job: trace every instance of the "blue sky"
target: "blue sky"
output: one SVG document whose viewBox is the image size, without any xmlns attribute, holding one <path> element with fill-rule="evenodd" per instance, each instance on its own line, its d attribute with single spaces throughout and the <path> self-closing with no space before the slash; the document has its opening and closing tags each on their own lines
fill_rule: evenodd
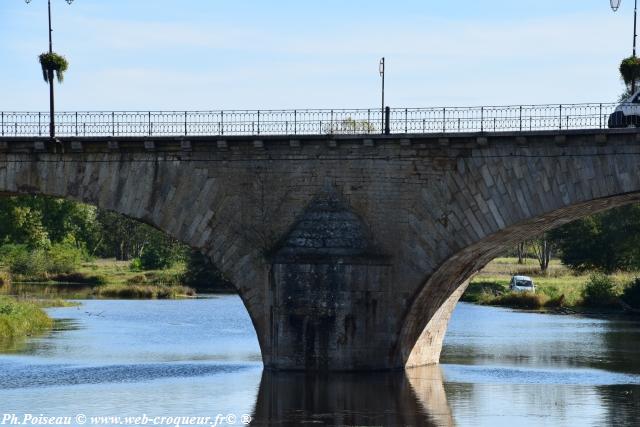
<svg viewBox="0 0 640 427">
<path fill-rule="evenodd" d="M 247 0 L 76 0 L 70 6 L 63 0 L 53 0 L 54 50 L 66 56 L 71 64 L 64 84 L 57 86 L 57 110 L 87 110 L 333 108 L 377 107 L 380 102 L 380 80 L 377 70 L 380 57 L 387 57 L 387 104 L 398 107 L 493 105 L 547 103 L 609 102 L 616 101 L 623 88 L 616 69 L 621 59 L 631 54 L 633 1 L 623 0 L 621 9 L 614 15 L 607 0 L 469 0 L 447 1 L 405 0 L 319 0 Z M 46 0 L 34 0 L 28 5 L 22 0 L 0 0 L 0 110 L 47 110 L 48 94 L 36 56 L 47 49 Z"/>
</svg>

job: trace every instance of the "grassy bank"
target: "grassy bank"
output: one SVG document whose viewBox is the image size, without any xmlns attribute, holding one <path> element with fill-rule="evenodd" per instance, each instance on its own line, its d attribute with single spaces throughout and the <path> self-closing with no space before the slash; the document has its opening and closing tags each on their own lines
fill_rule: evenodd
<svg viewBox="0 0 640 427">
<path fill-rule="evenodd" d="M 0 296 L 0 339 L 4 340 L 33 335 L 48 330 L 53 326 L 53 322 L 39 306 L 32 302 L 18 301 L 16 299 L 4 296 Z"/>
<path fill-rule="evenodd" d="M 469 287 L 462 298 L 463 301 L 481 304 L 527 309 L 555 309 L 563 307 L 574 309 L 582 309 L 590 307 L 590 303 L 583 298 L 585 288 L 591 279 L 592 273 L 576 274 L 564 266 L 557 260 L 552 260 L 550 267 L 546 274 L 540 274 L 539 268 L 535 260 L 529 260 L 524 264 L 518 264 L 516 258 L 497 258 L 489 264 L 473 278 Z M 508 287 L 511 277 L 518 274 L 532 276 L 536 286 L 536 293 L 510 293 Z M 619 295 L 624 291 L 625 286 L 636 277 L 637 273 L 618 273 L 610 276 L 616 286 L 615 293 Z"/>
<path fill-rule="evenodd" d="M 0 293 L 24 297 L 84 299 L 99 298 L 112 299 L 173 299 L 191 297 L 195 296 L 196 291 L 182 284 L 182 278 L 186 267 L 181 263 L 169 269 L 145 271 L 143 272 L 131 270 L 131 262 L 101 259 L 81 263 L 73 272 L 34 277 L 30 276 L 12 274 L 7 271 L 0 271 Z"/>
</svg>

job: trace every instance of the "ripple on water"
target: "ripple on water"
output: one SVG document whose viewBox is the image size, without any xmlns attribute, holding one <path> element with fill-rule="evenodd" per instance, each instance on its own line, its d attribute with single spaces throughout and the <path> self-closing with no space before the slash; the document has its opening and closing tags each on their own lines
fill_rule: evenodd
<svg viewBox="0 0 640 427">
<path fill-rule="evenodd" d="M 20 365 L 0 364 L 0 389 L 13 389 L 47 387 L 65 385 L 70 386 L 75 385 L 142 382 L 170 378 L 178 378 L 201 377 L 222 374 L 234 373 L 251 368 L 247 365 L 223 365 L 186 363 L 180 364 L 119 365 L 103 366 L 88 366 L 82 367 L 71 365 Z"/>
<path fill-rule="evenodd" d="M 487 366 L 445 364 L 443 368 L 447 382 L 491 384 L 547 384 L 570 385 L 597 386 L 622 385 L 640 385 L 640 375 L 613 372 L 594 369 L 536 369 L 494 366 Z"/>
</svg>

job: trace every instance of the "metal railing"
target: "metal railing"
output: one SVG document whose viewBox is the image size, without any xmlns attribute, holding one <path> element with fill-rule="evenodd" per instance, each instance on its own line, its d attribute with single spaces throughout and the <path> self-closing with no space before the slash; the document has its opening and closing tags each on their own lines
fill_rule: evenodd
<svg viewBox="0 0 640 427">
<path fill-rule="evenodd" d="M 61 112 L 56 114 L 56 136 L 238 136 L 279 135 L 376 134 L 383 132 L 385 114 L 379 109 L 347 109 L 319 110 L 258 110 L 202 111 Z M 394 108 L 389 111 L 389 126 L 391 134 L 414 133 L 440 133 L 587 129 L 601 129 L 609 126 L 608 119 L 617 104 L 610 103 L 588 104 L 428 108 Z M 49 135 L 49 114 L 42 112 L 0 112 L 0 136 L 13 136 L 22 137 L 45 136 Z M 621 127 L 627 123 L 612 123 Z"/>
</svg>

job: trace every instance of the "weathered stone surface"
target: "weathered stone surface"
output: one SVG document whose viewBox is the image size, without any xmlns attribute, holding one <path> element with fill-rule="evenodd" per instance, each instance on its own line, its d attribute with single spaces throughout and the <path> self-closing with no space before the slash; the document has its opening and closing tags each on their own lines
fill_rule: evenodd
<svg viewBox="0 0 640 427">
<path fill-rule="evenodd" d="M 635 129 L 526 133 L 526 145 L 519 134 L 487 133 L 488 144 L 480 146 L 477 134 L 447 135 L 448 145 L 440 144 L 441 135 L 366 136 L 339 136 L 279 137 L 261 136 L 263 147 L 255 147 L 253 138 L 226 137 L 225 141 L 206 137 L 189 137 L 192 149 L 187 151 L 181 138 L 122 138 L 73 138 L 49 145 L 47 139 L 0 138 L 0 191 L 7 194 L 42 194 L 82 201 L 144 221 L 203 252 L 235 283 L 256 328 L 267 369 L 338 370 L 392 369 L 437 362 L 448 319 L 469 278 L 506 247 L 576 218 L 640 200 L 640 150 Z"/>
</svg>

